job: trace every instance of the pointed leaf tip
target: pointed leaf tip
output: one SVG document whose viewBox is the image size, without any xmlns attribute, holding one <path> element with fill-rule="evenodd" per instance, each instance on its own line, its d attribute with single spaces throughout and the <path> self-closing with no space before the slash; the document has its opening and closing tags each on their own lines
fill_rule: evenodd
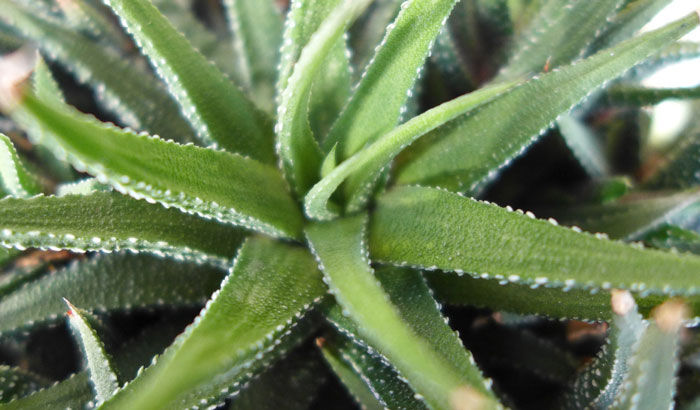
<svg viewBox="0 0 700 410">
<path fill-rule="evenodd" d="M 611 291 L 611 301 L 612 309 L 614 313 L 620 316 L 626 315 L 629 311 L 633 309 L 635 305 L 634 299 L 629 291 L 625 290 L 615 289 Z"/>
<path fill-rule="evenodd" d="M 22 87 L 25 82 L 31 75 L 36 65 L 38 58 L 38 50 L 34 47 L 28 46 L 6 55 L 0 58 L 0 108 L 6 110 L 11 108 L 18 103 L 22 95 Z"/>
</svg>

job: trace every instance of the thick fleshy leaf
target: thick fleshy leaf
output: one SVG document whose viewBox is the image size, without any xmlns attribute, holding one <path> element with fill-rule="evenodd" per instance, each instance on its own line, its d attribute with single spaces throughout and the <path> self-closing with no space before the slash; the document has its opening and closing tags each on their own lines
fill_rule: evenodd
<svg viewBox="0 0 700 410">
<path fill-rule="evenodd" d="M 669 4 L 673 0 L 637 0 L 635 1 L 627 1 L 625 5 L 616 15 L 609 19 L 608 27 L 598 38 L 593 45 L 593 49 L 600 49 L 609 47 L 624 40 L 631 37 L 648 22 L 660 11 Z"/>
<path fill-rule="evenodd" d="M 435 131 L 433 136 L 422 139 L 412 151 L 412 158 L 398 173 L 397 181 L 404 184 L 421 183 L 456 190 L 480 191 L 484 184 L 497 177 L 497 171 L 522 152 L 561 115 L 604 83 L 616 77 L 652 53 L 669 44 L 698 25 L 700 16 L 694 14 L 662 28 L 648 33 L 603 51 L 573 65 L 563 67 L 529 81 L 505 94 L 466 118 L 451 122 Z"/>
<path fill-rule="evenodd" d="M 281 96 L 278 108 L 276 129 L 278 140 L 277 148 L 286 177 L 298 195 L 303 196 L 317 179 L 322 160 L 320 149 L 312 133 L 308 119 L 308 104 L 314 78 L 322 67 L 323 62 L 338 42 L 349 26 L 373 0 L 362 0 L 360 1 L 346 1 L 340 4 L 322 23 L 303 49 Z M 290 58 L 288 54 L 283 58 Z"/>
<path fill-rule="evenodd" d="M 652 409 L 673 408 L 676 379 L 676 375 L 679 365 L 678 361 L 680 340 L 680 330 L 685 312 L 685 306 L 680 301 L 669 301 L 657 308 L 654 313 L 654 320 L 650 324 L 647 330 L 642 336 L 635 353 L 631 358 L 628 366 L 629 370 L 626 375 L 619 393 L 610 409 L 626 409 L 642 407 Z"/>
<path fill-rule="evenodd" d="M 285 182 L 274 167 L 240 155 L 188 145 L 183 145 L 101 123 L 92 117 L 78 112 L 67 105 L 48 104 L 28 93 L 12 114 L 23 124 L 36 140 L 43 141 L 60 157 L 66 157 L 76 168 L 98 177 L 99 181 L 108 183 L 120 191 L 138 199 L 143 199 L 221 222 L 243 226 L 276 236 L 298 237 L 301 226 L 301 215 L 296 204 L 288 193 Z"/>
<path fill-rule="evenodd" d="M 142 308 L 171 306 L 197 306 L 205 302 L 217 287 L 223 275 L 221 270 L 209 267 L 163 259 L 147 255 L 120 254 L 99 255 L 89 259 L 76 261 L 67 267 L 26 284 L 0 300 L 0 332 L 7 332 L 57 321 L 66 310 L 62 297 L 93 311 L 99 312 L 122 311 Z"/>
<path fill-rule="evenodd" d="M 46 56 L 59 62 L 73 73 L 80 82 L 89 84 L 94 87 L 98 99 L 111 111 L 115 112 L 125 124 L 140 130 L 146 130 L 164 137 L 184 141 L 191 141 L 192 130 L 180 115 L 176 104 L 154 78 L 146 73 L 136 69 L 127 61 L 86 38 L 56 23 L 40 19 L 7 0 L 1 0 L 0 5 L 3 10 L 0 18 L 8 21 L 30 39 L 36 42 Z"/>
<path fill-rule="evenodd" d="M 518 284 L 500 280 L 474 278 L 468 275 L 457 275 L 452 273 L 434 272 L 427 272 L 426 277 L 437 298 L 445 303 L 453 305 L 468 305 L 526 315 L 538 315 L 556 319 L 574 319 L 590 321 L 610 320 L 613 316 L 610 306 L 610 294 L 606 291 L 575 289 Z M 635 292 L 640 310 L 644 315 L 648 315 L 653 307 L 663 302 L 664 296 L 648 295 L 640 296 L 640 292 Z M 694 317 L 700 317 L 700 299 L 696 296 L 689 298 Z"/>
<path fill-rule="evenodd" d="M 608 90 L 608 97 L 614 104 L 641 105 L 654 105 L 668 99 L 696 99 L 700 98 L 700 87 L 676 88 L 650 88 L 632 85 L 619 84 L 612 87 Z"/>
<path fill-rule="evenodd" d="M 103 405 L 105 409 L 118 408 L 122 409 L 145 408 L 153 409 L 168 408 L 179 398 L 183 397 L 211 379 L 244 377 L 249 367 L 269 354 L 291 330 L 295 324 L 311 306 L 321 299 L 326 291 L 311 255 L 305 250 L 296 246 L 278 243 L 266 238 L 254 238 L 245 243 L 241 249 L 230 273 L 196 320 L 155 363 Z"/>
<path fill-rule="evenodd" d="M 475 277 L 492 278 L 501 281 L 537 286 L 595 289 L 621 288 L 658 294 L 696 295 L 700 289 L 700 258 L 690 255 L 678 255 L 662 251 L 642 249 L 594 235 L 555 225 L 553 221 L 538 220 L 531 214 L 526 215 L 438 189 L 417 187 L 402 187 L 379 197 L 370 228 L 369 245 L 373 259 L 396 264 L 467 273 Z"/>
<path fill-rule="evenodd" d="M 620 239 L 629 241 L 640 239 L 651 230 L 655 229 L 664 224 L 672 222 L 675 216 L 692 206 L 700 201 L 700 191 L 693 190 L 677 193 L 634 193 L 623 197 L 614 202 L 597 205 L 586 205 L 570 207 L 563 211 L 559 222 L 566 225 L 574 225 L 590 232 L 603 232 L 615 239 Z"/>
<path fill-rule="evenodd" d="M 40 196 L 28 199 L 6 198 L 0 201 L 0 244 L 6 247 L 14 247 L 22 250 L 29 247 L 54 250 L 69 249 L 77 252 L 94 251 L 104 251 L 109 252 L 121 249 L 166 255 L 181 259 L 190 259 L 226 266 L 245 234 L 241 231 L 218 223 L 182 213 L 175 209 L 166 209 L 159 205 L 135 200 L 119 194 L 99 192 L 88 195 L 57 197 L 46 197 Z"/>
<path fill-rule="evenodd" d="M 416 80 L 435 39 L 442 28 L 454 5 L 456 0 L 415 0 L 403 3 L 402 10 L 390 27 L 363 75 L 349 102 L 334 125 L 323 146 L 327 151 L 337 143 L 339 160 L 346 159 L 363 147 L 366 143 L 374 141 L 397 124 L 403 107 Z"/>
<path fill-rule="evenodd" d="M 1 410 L 41 410 L 49 408 L 61 409 L 74 408 L 82 408 L 92 400 L 92 392 L 89 383 L 89 377 L 87 372 L 81 372 L 51 386 L 25 397 L 10 402 L 5 404 L 0 404 Z"/>
<path fill-rule="evenodd" d="M 2 404 L 28 395 L 46 386 L 49 383 L 41 377 L 16 367 L 12 367 L 5 365 L 0 365 L 0 408 Z"/>
<path fill-rule="evenodd" d="M 223 3 L 226 9 L 229 23 L 231 27 L 238 54 L 243 57 L 241 67 L 246 78 L 246 86 L 250 88 L 255 102 L 261 107 L 269 111 L 273 111 L 275 83 L 277 76 L 276 68 L 279 60 L 279 45 L 282 39 L 282 18 L 274 0 L 225 0 Z"/>
<path fill-rule="evenodd" d="M 315 137 L 319 141 L 325 138 L 332 124 L 349 97 L 351 84 L 351 69 L 345 37 L 337 41 L 323 63 L 323 68 L 316 74 L 309 102 L 309 122 Z M 279 72 L 277 83 L 277 99 L 278 105 L 282 97 L 282 93 L 287 87 L 289 79 L 302 51 L 321 24 L 340 3 L 340 0 L 293 0 L 286 20 L 280 59 Z"/>
<path fill-rule="evenodd" d="M 37 178 L 29 173 L 22 163 L 12 142 L 8 137 L 0 132 L 0 194 L 4 193 L 16 197 L 26 197 L 41 192 L 41 186 Z"/>
<path fill-rule="evenodd" d="M 119 386 L 116 372 L 113 366 L 111 358 L 105 349 L 104 345 L 99 336 L 92 323 L 95 319 L 91 317 L 90 313 L 78 309 L 71 304 L 68 300 L 64 299 L 69 309 L 68 314 L 68 322 L 78 341 L 85 359 L 92 387 L 95 393 L 95 400 L 98 405 L 112 396 Z"/>
<path fill-rule="evenodd" d="M 104 0 L 120 18 L 122 23 L 126 28 L 168 86 L 170 92 L 179 104 L 184 115 L 188 120 L 201 140 L 208 144 L 217 144 L 225 149 L 269 163 L 274 162 L 272 125 L 267 115 L 260 111 L 244 96 L 242 92 L 188 42 L 149 1 L 143 0 Z"/>
<path fill-rule="evenodd" d="M 349 211 L 359 210 L 365 203 L 383 169 L 391 163 L 392 159 L 411 143 L 433 129 L 457 117 L 469 115 L 470 111 L 494 98 L 515 84 L 506 83 L 482 89 L 445 103 L 426 112 L 408 121 L 382 137 L 336 167 L 323 179 L 312 188 L 305 199 L 305 211 L 308 216 L 317 219 L 329 219 L 336 215 L 328 204 L 332 196 L 341 184 L 347 181 L 345 192 L 350 196 Z"/>
<path fill-rule="evenodd" d="M 629 362 L 637 347 L 640 338 L 646 329 L 646 325 L 638 311 L 632 295 L 625 291 L 612 291 L 612 308 L 614 312 L 607 343 L 603 346 L 592 362 L 578 374 L 569 391 L 562 400 L 562 407 L 569 409 L 593 408 L 600 409 L 609 408 L 622 387 L 622 383 L 629 370 Z"/>
<path fill-rule="evenodd" d="M 405 408 L 418 409 L 425 408 L 425 404 L 414 397 L 414 393 L 408 385 L 400 379 L 395 370 L 389 365 L 375 352 L 370 352 L 367 347 L 356 343 L 351 338 L 340 333 L 334 333 L 316 340 L 323 353 L 324 357 L 338 377 L 355 399 L 363 408 L 375 410 L 390 408 Z"/>
<path fill-rule="evenodd" d="M 608 23 L 608 19 L 614 16 L 624 0 L 591 0 L 587 1 L 565 0 L 548 0 L 540 10 L 538 15 L 531 21 L 529 27 L 519 34 L 512 47 L 513 51 L 508 62 L 501 70 L 495 81 L 515 78 L 525 74 L 547 71 L 547 67 L 556 67 L 569 63 L 577 57 L 582 56 L 595 37 Z M 574 20 L 578 24 L 571 24 Z"/>
<path fill-rule="evenodd" d="M 366 255 L 364 232 L 367 217 L 359 216 L 311 225 L 307 230 L 307 235 L 331 291 L 340 305 L 357 325 L 359 333 L 378 351 L 391 362 L 417 393 L 421 395 L 429 406 L 439 408 L 448 408 L 454 400 L 464 395 L 472 396 L 487 407 L 496 405 L 481 380 L 475 381 L 472 374 L 465 374 L 460 365 L 448 360 L 440 353 L 443 349 L 432 345 L 428 339 L 418 335 L 402 317 L 398 310 L 375 277 Z"/>
</svg>

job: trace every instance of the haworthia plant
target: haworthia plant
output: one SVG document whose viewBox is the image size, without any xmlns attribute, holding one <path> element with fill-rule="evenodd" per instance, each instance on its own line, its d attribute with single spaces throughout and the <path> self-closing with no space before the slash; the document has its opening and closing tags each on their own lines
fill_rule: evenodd
<svg viewBox="0 0 700 410">
<path fill-rule="evenodd" d="M 657 147 L 645 106 L 670 98 L 686 101 L 698 97 L 697 89 L 646 88 L 641 80 L 653 70 L 700 55 L 697 44 L 675 41 L 700 24 L 697 12 L 645 34 L 636 34 L 668 0 L 328 0 L 59 0 L 0 0 L 0 279 L 0 409 L 82 408 L 121 409 L 257 408 L 426 408 L 430 409 L 668 407 L 698 385 L 696 377 L 680 370 L 679 347 L 700 317 L 700 209 L 698 202 L 697 122 L 691 118 L 668 149 Z M 700 104 L 687 105 L 695 116 Z"/>
</svg>

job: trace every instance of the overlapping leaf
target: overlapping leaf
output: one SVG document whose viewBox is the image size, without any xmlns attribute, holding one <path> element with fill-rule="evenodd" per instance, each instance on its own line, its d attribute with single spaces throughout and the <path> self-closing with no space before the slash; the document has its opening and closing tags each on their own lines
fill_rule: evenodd
<svg viewBox="0 0 700 410">
<path fill-rule="evenodd" d="M 383 356 L 387 357 L 412 387 L 431 407 L 446 408 L 450 406 L 451 401 L 463 394 L 472 395 L 487 407 L 495 404 L 482 380 L 476 377 L 474 368 L 468 363 L 467 373 L 461 365 L 447 359 L 441 345 L 434 346 L 407 323 L 385 293 L 370 266 L 366 254 L 364 234 L 365 215 L 323 223 L 318 223 L 308 228 L 307 232 L 312 248 L 316 254 L 331 291 L 340 305 L 357 325 L 360 335 L 368 340 Z M 415 315 L 411 308 L 407 308 L 409 316 Z"/>
<path fill-rule="evenodd" d="M 55 102 L 47 103 L 28 93 L 12 114 L 23 124 L 36 140 L 43 141 L 60 157 L 65 157 L 78 169 L 96 175 L 98 179 L 136 198 L 159 203 L 210 219 L 259 230 L 276 236 L 297 237 L 300 231 L 301 215 L 286 188 L 284 180 L 273 167 L 239 155 L 188 145 L 182 145 L 104 124 L 65 105 L 59 107 Z"/>
<path fill-rule="evenodd" d="M 699 16 L 694 14 L 665 27 L 619 44 L 612 48 L 598 53 L 573 65 L 566 66 L 525 83 L 483 107 L 468 117 L 451 122 L 423 138 L 412 151 L 412 159 L 398 171 L 397 181 L 404 184 L 419 183 L 432 185 L 455 190 L 466 190 L 477 192 L 483 185 L 496 177 L 498 169 L 506 165 L 516 156 L 522 153 L 554 120 L 607 81 L 613 79 L 652 53 L 664 47 L 698 25 Z"/>
<path fill-rule="evenodd" d="M 197 319 L 155 363 L 103 405 L 103 409 L 160 408 L 169 408 L 173 402 L 200 387 L 216 383 L 217 378 L 234 381 L 245 376 L 249 368 L 269 354 L 291 330 L 302 315 L 326 293 L 312 256 L 305 250 L 291 245 L 277 243 L 270 239 L 254 238 L 245 243 L 241 249 L 230 273 Z"/>
<path fill-rule="evenodd" d="M 268 117 L 251 103 L 236 86 L 231 83 L 219 70 L 190 45 L 186 38 L 180 34 L 149 1 L 104 0 L 118 16 L 139 46 L 168 86 L 170 92 L 179 104 L 184 115 L 188 120 L 201 140 L 208 144 L 216 144 L 231 151 L 250 156 L 264 162 L 271 163 L 274 159 L 272 144 L 272 125 Z"/>
<path fill-rule="evenodd" d="M 89 259 L 76 261 L 67 267 L 26 284 L 0 300 L 0 315 L 3 319 L 0 332 L 7 332 L 57 320 L 67 310 L 61 298 L 65 298 L 92 311 L 103 312 L 141 308 L 169 306 L 195 306 L 201 304 L 214 292 L 223 275 L 221 270 L 204 266 L 197 266 L 191 263 L 181 263 L 146 255 L 121 254 L 99 255 Z"/>
<path fill-rule="evenodd" d="M 0 192 L 17 197 L 26 197 L 41 192 L 41 187 L 37 178 L 28 172 L 21 161 L 10 139 L 0 132 Z"/>
</svg>

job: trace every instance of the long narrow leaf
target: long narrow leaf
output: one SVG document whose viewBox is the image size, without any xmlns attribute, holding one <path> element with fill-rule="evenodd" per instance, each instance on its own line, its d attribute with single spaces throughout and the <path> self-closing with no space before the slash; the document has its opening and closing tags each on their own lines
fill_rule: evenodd
<svg viewBox="0 0 700 410">
<path fill-rule="evenodd" d="M 47 386 L 47 381 L 40 377 L 34 374 L 18 368 L 5 365 L 0 365 L 0 409 L 3 403 L 9 402 L 16 399 L 27 396 L 43 387 Z"/>
<path fill-rule="evenodd" d="M 483 384 L 477 383 L 456 364 L 447 360 L 428 341 L 417 334 L 401 316 L 377 280 L 366 256 L 364 232 L 365 217 L 361 215 L 331 222 L 314 224 L 307 229 L 307 235 L 331 290 L 338 302 L 358 326 L 359 332 L 383 355 L 388 358 L 417 393 L 421 395 L 429 406 L 437 408 L 448 408 L 452 400 L 469 390 L 486 405 L 495 406 Z"/>
<path fill-rule="evenodd" d="M 145 130 L 164 137 L 181 141 L 191 141 L 192 130 L 187 123 L 180 115 L 176 104 L 153 77 L 144 72 L 137 70 L 121 57 L 108 51 L 86 38 L 55 23 L 40 19 L 8 0 L 1 0 L 0 5 L 3 11 L 0 18 L 8 21 L 25 36 L 34 41 L 49 58 L 58 61 L 75 75 L 80 82 L 92 85 L 96 91 L 97 98 L 111 111 L 116 113 L 125 124 L 140 130 Z"/>
<path fill-rule="evenodd" d="M 243 232 L 213 221 L 209 221 L 155 204 L 139 201 L 114 193 L 99 192 L 88 195 L 57 197 L 46 197 L 40 196 L 28 199 L 6 198 L 0 201 L 0 244 L 6 247 L 14 247 L 22 250 L 29 247 L 54 250 L 67 249 L 78 252 L 93 251 L 112 251 L 124 249 L 213 263 L 219 265 L 226 265 L 244 236 Z"/>
<path fill-rule="evenodd" d="M 67 158 L 77 169 L 88 172 L 122 192 L 138 199 L 144 199 L 229 224 L 240 225 L 276 236 L 298 237 L 301 225 L 301 215 L 286 188 L 284 180 L 273 167 L 239 155 L 188 145 L 183 145 L 101 123 L 92 117 L 78 112 L 67 105 L 48 104 L 27 93 L 13 114 L 37 140 L 42 141 L 52 148 L 57 156 Z"/>
<path fill-rule="evenodd" d="M 305 210 L 307 215 L 316 219 L 329 219 L 336 214 L 329 208 L 328 203 L 331 197 L 342 183 L 347 181 L 346 191 L 351 197 L 349 211 L 358 210 L 367 200 L 374 183 L 382 171 L 401 150 L 431 130 L 459 116 L 466 115 L 472 110 L 490 100 L 514 85 L 512 82 L 485 88 L 443 104 L 424 113 L 393 130 L 342 163 L 311 189 L 305 200 Z"/>
<path fill-rule="evenodd" d="M 345 1 L 332 12 L 311 38 L 301 53 L 282 95 L 278 111 L 278 121 L 275 128 L 278 136 L 278 153 L 281 159 L 285 174 L 298 195 L 303 196 L 317 179 L 321 161 L 321 152 L 312 133 L 308 119 L 308 102 L 314 78 L 321 67 L 324 60 L 356 17 L 369 5 L 372 0 L 362 0 L 360 1 Z"/>
<path fill-rule="evenodd" d="M 188 41 L 147 0 L 104 0 L 114 11 L 163 79 L 197 134 L 203 141 L 209 144 L 215 143 L 226 149 L 270 163 L 274 160 L 272 145 L 272 126 L 269 118 L 255 107 L 220 71 L 190 45 Z"/>
<path fill-rule="evenodd" d="M 250 86 L 254 99 L 260 107 L 271 111 L 274 105 L 274 87 L 277 75 L 276 69 L 279 57 L 279 47 L 282 37 L 282 19 L 279 11 L 273 0 L 225 0 L 224 4 L 232 30 L 238 54 L 243 57 L 242 67 L 244 74 L 248 77 L 246 85 Z"/>
<path fill-rule="evenodd" d="M 268 354 L 284 335 L 288 334 L 302 315 L 326 293 L 312 256 L 302 248 L 278 243 L 270 239 L 256 238 L 245 243 L 239 252 L 231 272 L 196 320 L 154 364 L 103 405 L 103 409 L 170 408 L 174 401 L 216 376 L 224 377 L 228 379 L 245 375 L 248 367 Z"/>
<path fill-rule="evenodd" d="M 146 255 L 120 254 L 100 255 L 90 259 L 77 261 L 65 268 L 26 284 L 0 300 L 0 332 L 9 332 L 54 322 L 66 311 L 62 298 L 68 299 L 90 311 L 105 312 L 163 306 L 197 306 L 207 300 L 217 287 L 223 275 L 221 270 L 189 263 L 181 263 Z"/>
<path fill-rule="evenodd" d="M 64 299 L 69 308 L 68 315 L 68 321 L 79 342 L 81 349 L 86 360 L 88 372 L 90 376 L 91 384 L 95 393 L 95 398 L 98 405 L 105 401 L 113 395 L 119 387 L 116 373 L 111 358 L 106 351 L 103 343 L 91 323 L 91 315 L 87 312 L 77 309 L 68 300 Z"/>
<path fill-rule="evenodd" d="M 41 187 L 37 178 L 28 172 L 22 163 L 10 139 L 0 132 L 0 193 L 4 192 L 15 197 L 26 197 L 41 192 Z"/>
<path fill-rule="evenodd" d="M 628 289 L 656 294 L 672 294 L 695 295 L 700 289 L 700 258 L 690 255 L 677 255 L 666 252 L 642 249 L 558 226 L 551 222 L 535 219 L 533 215 L 525 215 L 438 189 L 414 187 L 402 187 L 380 197 L 370 227 L 369 247 L 374 258 L 395 264 L 467 273 L 475 277 L 492 278 L 508 283 L 567 288 L 601 289 L 612 288 Z"/>
<path fill-rule="evenodd" d="M 414 151 L 412 160 L 398 171 L 398 182 L 405 184 L 417 183 L 433 185 L 456 190 L 480 191 L 484 184 L 495 178 L 499 169 L 505 166 L 515 157 L 523 152 L 554 120 L 607 81 L 613 79 L 652 53 L 669 44 L 698 25 L 700 15 L 694 14 L 667 26 L 622 43 L 610 49 L 602 51 L 574 65 L 566 66 L 528 82 L 503 95 L 465 119 L 454 121 L 434 131 L 434 135 L 422 139 Z"/>
<path fill-rule="evenodd" d="M 386 34 L 373 59 L 368 65 L 350 101 L 334 125 L 324 145 L 326 152 L 337 143 L 338 147 L 337 155 L 340 160 L 346 159 L 363 147 L 366 143 L 374 141 L 397 124 L 403 107 L 416 80 L 435 39 L 442 28 L 454 5 L 456 0 L 415 0 L 406 3 Z"/>
<path fill-rule="evenodd" d="M 1 410 L 43 410 L 47 408 L 81 408 L 89 403 L 92 399 L 92 392 L 89 383 L 89 378 L 87 372 L 81 372 L 51 386 L 25 397 L 10 402 L 6 404 L 0 404 Z"/>
</svg>

